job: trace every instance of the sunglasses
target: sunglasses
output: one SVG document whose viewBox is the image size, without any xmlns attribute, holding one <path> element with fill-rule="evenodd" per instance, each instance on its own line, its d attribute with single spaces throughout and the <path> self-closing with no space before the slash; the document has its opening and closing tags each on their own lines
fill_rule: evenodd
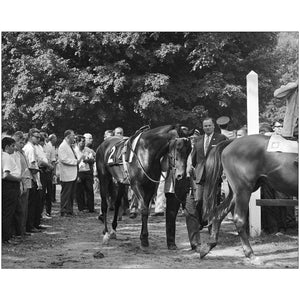
<svg viewBox="0 0 300 300">
<path fill-rule="evenodd" d="M 284 126 L 281 125 L 278 125 L 276 126 L 273 127 L 280 128 Z"/>
<path fill-rule="evenodd" d="M 40 139 L 40 136 L 34 135 L 32 136 L 38 139 Z"/>
</svg>

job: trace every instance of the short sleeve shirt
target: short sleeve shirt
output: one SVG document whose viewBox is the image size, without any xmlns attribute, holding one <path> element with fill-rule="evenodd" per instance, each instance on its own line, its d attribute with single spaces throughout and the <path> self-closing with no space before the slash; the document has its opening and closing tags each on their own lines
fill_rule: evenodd
<svg viewBox="0 0 300 300">
<path fill-rule="evenodd" d="M 18 168 L 15 162 L 15 161 L 11 155 L 5 152 L 2 152 L 2 158 L 1 156 L 2 164 L 2 178 L 4 178 L 5 172 L 9 172 L 11 175 L 16 176 L 20 176 L 20 171 L 19 173 Z"/>
</svg>

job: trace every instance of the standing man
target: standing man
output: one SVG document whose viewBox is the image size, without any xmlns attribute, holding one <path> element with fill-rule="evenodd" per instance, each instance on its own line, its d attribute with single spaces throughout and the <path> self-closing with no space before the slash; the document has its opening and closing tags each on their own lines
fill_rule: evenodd
<svg viewBox="0 0 300 300">
<path fill-rule="evenodd" d="M 2 233 L 2 241 L 7 242 L 12 236 L 13 218 L 16 208 L 18 200 L 20 193 L 20 189 L 21 175 L 13 158 L 12 155 L 15 149 L 15 140 L 10 137 L 4 137 L 2 140 L 2 155 L 1 159 L 2 177 Z"/>
<path fill-rule="evenodd" d="M 29 130 L 28 137 L 28 141 L 23 148 L 25 154 L 29 164 L 29 168 L 33 176 L 32 185 L 31 189 L 29 190 L 28 203 L 28 212 L 26 228 L 26 232 L 38 232 L 40 228 L 41 217 L 40 206 L 41 202 L 39 192 L 42 188 L 40 177 L 38 163 L 38 159 L 35 146 L 38 144 L 40 137 L 40 132 L 37 128 L 33 128 Z"/>
<path fill-rule="evenodd" d="M 49 140 L 43 147 L 49 164 L 51 164 L 52 168 L 53 169 L 49 168 L 49 172 L 50 172 L 48 181 L 49 189 L 47 189 L 47 196 L 45 200 L 46 212 L 46 217 L 51 217 L 52 203 L 55 198 L 56 189 L 56 185 L 54 184 L 53 183 L 53 179 L 55 174 L 55 170 L 57 161 L 55 146 L 57 141 L 57 138 L 55 134 L 51 134 L 48 139 Z M 51 189 L 50 187 L 51 184 Z"/>
<path fill-rule="evenodd" d="M 89 212 L 94 212 L 94 186 L 93 188 L 94 180 L 94 175 L 96 179 L 96 177 L 97 171 L 96 173 L 95 159 L 96 155 L 95 151 L 91 148 L 93 143 L 93 138 L 91 134 L 90 133 L 86 133 L 84 134 L 85 142 L 85 146 L 83 151 L 84 153 L 84 162 L 86 165 L 86 169 L 89 168 L 86 171 L 85 181 L 86 201 L 87 207 Z"/>
<path fill-rule="evenodd" d="M 26 225 L 28 210 L 28 201 L 29 191 L 32 186 L 32 181 L 33 177 L 29 169 L 29 164 L 25 155 L 22 149 L 24 146 L 25 139 L 22 131 L 18 131 L 14 133 L 13 137 L 15 141 L 16 148 L 13 156 L 17 166 L 20 171 L 21 176 L 21 180 L 20 193 L 14 217 L 15 230 L 16 236 L 24 237 L 26 234 Z"/>
<path fill-rule="evenodd" d="M 226 138 L 223 134 L 219 134 L 214 132 L 215 126 L 212 118 L 206 117 L 203 121 L 203 129 L 205 134 L 195 139 L 195 142 L 192 154 L 191 155 L 192 165 L 189 171 L 191 175 L 195 180 L 195 184 L 193 188 L 192 196 L 187 198 L 186 205 L 186 221 L 189 239 L 192 249 L 196 251 L 200 251 L 200 231 L 204 224 L 202 221 L 202 214 L 203 194 L 205 178 L 205 165 L 206 159 L 210 150 L 214 147 L 220 142 L 226 140 Z"/>
<path fill-rule="evenodd" d="M 73 215 L 73 201 L 75 197 L 76 186 L 76 182 L 78 173 L 78 164 L 81 162 L 82 158 L 78 160 L 74 150 L 73 145 L 75 141 L 75 135 L 73 130 L 66 130 L 64 134 L 64 140 L 60 145 L 58 151 L 58 157 L 60 168 L 60 177 L 62 189 L 61 192 L 61 216 Z"/>
</svg>

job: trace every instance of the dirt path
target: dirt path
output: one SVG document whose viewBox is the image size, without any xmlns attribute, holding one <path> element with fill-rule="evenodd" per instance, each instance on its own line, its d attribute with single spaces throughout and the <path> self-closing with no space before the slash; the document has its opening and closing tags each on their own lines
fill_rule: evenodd
<svg viewBox="0 0 300 300">
<path fill-rule="evenodd" d="M 140 216 L 133 220 L 125 216 L 119 223 L 117 230 L 117 239 L 110 241 L 109 245 L 102 245 L 102 234 L 103 224 L 97 220 L 97 213 L 83 213 L 74 217 L 60 217 L 59 212 L 59 203 L 54 203 L 53 218 L 49 220 L 43 220 L 43 224 L 49 227 L 42 232 L 33 234 L 21 242 L 15 245 L 2 245 L 2 269 L 47 268 L 60 268 L 65 269 L 74 268 L 78 269 L 129 268 L 159 268 L 165 269 L 170 268 L 189 269 L 193 268 L 202 269 L 269 268 L 299 268 L 298 261 L 298 231 L 294 230 L 279 236 L 273 235 L 263 236 L 251 240 L 254 251 L 260 258 L 262 265 L 252 265 L 244 256 L 239 239 L 232 223 L 228 221 L 222 222 L 219 244 L 205 259 L 200 260 L 198 254 L 190 251 L 184 217 L 178 216 L 177 221 L 176 243 L 179 249 L 175 251 L 168 250 L 166 246 L 165 229 L 165 222 L 164 217 L 149 217 L 149 238 L 150 246 L 147 252 L 141 251 L 139 237 L 141 225 Z M 95 258 L 94 254 L 99 251 L 103 254 L 104 258 Z M 205 228 L 201 236 L 205 240 L 209 234 Z"/>
</svg>

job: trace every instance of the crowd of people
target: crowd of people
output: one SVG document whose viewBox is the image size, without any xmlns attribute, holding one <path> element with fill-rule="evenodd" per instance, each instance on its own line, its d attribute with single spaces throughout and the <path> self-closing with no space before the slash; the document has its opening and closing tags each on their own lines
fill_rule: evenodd
<svg viewBox="0 0 300 300">
<path fill-rule="evenodd" d="M 95 213 L 95 192 L 99 190 L 95 160 L 96 153 L 93 149 L 93 136 L 89 133 L 77 134 L 72 130 L 65 130 L 62 142 L 57 146 L 57 136 L 53 133 L 49 135 L 46 132 L 33 127 L 27 134 L 20 131 L 10 134 L 2 132 L 2 241 L 9 243 L 46 229 L 42 223 L 44 219 L 51 219 L 52 205 L 56 200 L 56 185 L 61 184 L 60 211 L 61 217 L 74 216 L 74 201 L 76 201 L 79 212 Z M 203 187 L 205 180 L 205 173 L 204 168 L 206 157 L 211 149 L 223 140 L 239 138 L 247 134 L 247 127 L 243 126 L 238 130 L 228 130 L 230 119 L 224 116 L 217 119 L 217 133 L 213 118 L 205 118 L 202 123 L 203 135 L 196 129 L 191 137 L 192 150 L 188 160 L 188 177 L 183 184 L 178 184 L 177 188 L 171 184 L 175 181 L 171 179 L 172 173 L 160 184 L 154 199 L 155 203 L 154 216 L 164 216 L 167 205 L 174 205 L 174 195 L 182 195 L 180 202 L 185 215 L 189 240 L 192 249 L 198 251 L 200 243 L 200 231 L 206 224 L 201 218 Z M 124 196 L 124 206 L 130 210 L 130 217 L 136 217 L 138 209 L 138 203 L 129 187 Z M 282 122 L 276 121 L 273 127 L 263 124 L 260 129 L 260 134 L 279 134 L 282 127 Z M 113 130 L 106 130 L 103 137 L 104 140 L 112 136 L 125 138 L 123 128 L 118 127 Z M 220 199 L 225 192 L 220 183 Z M 181 130 L 189 130 L 184 125 Z M 113 210 L 113 202 L 108 205 Z M 98 216 L 101 217 L 101 208 Z"/>
<path fill-rule="evenodd" d="M 61 184 L 60 211 L 61 217 L 74 216 L 74 201 L 76 201 L 79 212 L 95 213 L 94 197 L 96 188 L 95 183 L 96 172 L 95 163 L 95 152 L 92 148 L 93 138 L 90 133 L 80 134 L 75 134 L 73 130 L 66 130 L 61 144 L 57 145 L 58 138 L 54 133 L 49 135 L 44 131 L 33 127 L 27 134 L 20 131 L 12 133 L 8 131 L 2 132 L 2 242 L 13 243 L 17 240 L 22 240 L 27 236 L 48 229 L 41 223 L 46 219 L 52 219 L 52 205 L 56 200 L 56 185 Z M 114 130 L 106 130 L 104 138 L 114 135 L 123 135 L 123 129 L 119 127 Z"/>
</svg>

